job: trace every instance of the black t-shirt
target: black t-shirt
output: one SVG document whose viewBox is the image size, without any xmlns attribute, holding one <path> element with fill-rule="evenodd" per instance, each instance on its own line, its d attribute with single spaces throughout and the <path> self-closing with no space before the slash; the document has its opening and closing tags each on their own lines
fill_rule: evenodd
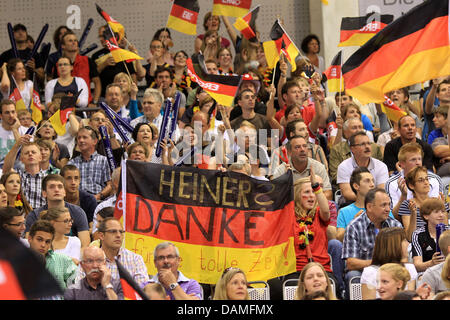
<svg viewBox="0 0 450 320">
<path fill-rule="evenodd" d="M 397 161 L 398 163 L 398 153 L 402 145 L 401 137 L 397 137 L 399 138 L 394 139 L 387 143 L 385 147 L 383 161 L 387 166 L 389 171 L 397 171 L 396 166 Z M 433 172 L 433 161 L 434 157 L 432 149 L 430 145 L 422 140 L 416 138 L 416 142 L 421 145 L 424 155 L 422 163 L 427 169 Z"/>
<path fill-rule="evenodd" d="M 15 57 L 11 48 L 1 54 L 0 57 L 0 65 L 3 65 L 3 63 L 7 62 Z M 24 61 L 29 59 L 28 58 L 30 57 L 32 50 L 28 48 L 27 48 L 23 50 L 18 50 L 19 58 L 20 58 Z M 35 67 L 38 68 L 43 68 L 45 63 L 42 59 L 38 51 L 34 57 L 35 61 Z"/>
<path fill-rule="evenodd" d="M 111 83 L 113 83 L 115 75 L 121 72 L 128 73 L 128 72 L 132 75 L 136 73 L 134 66 L 132 62 L 127 63 L 125 68 L 125 62 L 120 62 L 113 66 L 107 66 L 99 75 L 101 81 L 102 89 L 101 96 L 103 97 L 105 96 L 106 86 Z M 103 48 L 92 55 L 92 60 L 94 61 L 111 52 L 107 48 Z"/>
</svg>

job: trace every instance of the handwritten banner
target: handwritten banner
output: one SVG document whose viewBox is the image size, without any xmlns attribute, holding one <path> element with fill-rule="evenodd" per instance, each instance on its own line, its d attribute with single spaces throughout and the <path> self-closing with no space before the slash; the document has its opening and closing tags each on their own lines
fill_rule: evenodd
<svg viewBox="0 0 450 320">
<path fill-rule="evenodd" d="M 179 269 L 189 277 L 193 278 L 202 283 L 216 283 L 226 267 L 239 267 L 245 271 L 249 281 L 269 279 L 287 274 L 295 271 L 294 230 L 295 220 L 293 208 L 292 181 L 292 172 L 270 182 L 253 179 L 242 174 L 185 167 L 174 167 L 135 161 L 126 161 L 126 188 L 121 188 L 119 198 L 123 197 L 122 191 L 126 191 L 123 210 L 116 209 L 116 217 L 125 216 L 125 248 L 142 255 L 147 266 L 149 274 L 157 273 L 153 260 L 153 250 L 158 243 L 168 241 L 173 243 L 179 248 L 182 261 Z"/>
</svg>

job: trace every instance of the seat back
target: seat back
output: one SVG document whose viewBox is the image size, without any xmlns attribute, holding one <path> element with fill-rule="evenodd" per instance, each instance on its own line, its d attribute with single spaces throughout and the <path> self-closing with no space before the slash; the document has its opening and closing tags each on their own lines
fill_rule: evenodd
<svg viewBox="0 0 450 320">
<path fill-rule="evenodd" d="M 349 294 L 350 300 L 362 300 L 362 286 L 360 282 L 360 276 L 358 276 L 350 279 L 349 290 L 350 290 Z"/>
<path fill-rule="evenodd" d="M 248 284 L 249 288 L 247 289 L 250 297 L 250 300 L 270 300 L 270 288 L 268 283 L 264 281 L 250 281 L 252 282 L 248 282 Z"/>
</svg>

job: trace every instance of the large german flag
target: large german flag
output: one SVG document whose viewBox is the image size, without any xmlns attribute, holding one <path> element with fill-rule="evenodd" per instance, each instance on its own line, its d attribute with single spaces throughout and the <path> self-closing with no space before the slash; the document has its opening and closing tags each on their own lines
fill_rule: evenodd
<svg viewBox="0 0 450 320">
<path fill-rule="evenodd" d="M 377 33 L 387 26 L 387 25 L 393 21 L 394 15 L 381 15 L 369 14 L 363 17 L 346 17 L 342 18 L 340 36 L 340 40 L 339 47 L 350 46 L 362 46 Z M 379 21 L 375 19 L 379 17 Z"/>
<path fill-rule="evenodd" d="M 382 103 L 386 92 L 450 74 L 450 49 L 448 19 L 449 1 L 427 1 L 417 6 L 401 17 L 390 24 L 371 39 L 348 59 L 343 66 L 343 74 L 347 92 L 358 99 L 363 104 L 371 102 Z"/>
<path fill-rule="evenodd" d="M 328 91 L 331 92 L 341 92 L 344 88 L 343 80 L 341 71 L 342 63 L 342 51 L 339 51 L 339 52 L 333 59 L 331 64 L 329 68 L 324 72 L 327 77 L 327 81 Z"/>
<path fill-rule="evenodd" d="M 292 71 L 296 71 L 296 66 L 295 59 L 299 53 L 297 48 L 283 28 L 280 24 L 278 18 L 272 28 L 270 33 L 270 37 L 273 41 L 267 41 L 263 43 L 263 47 L 268 65 L 271 69 L 275 67 L 280 58 L 280 54 L 283 53 L 292 66 Z"/>
<path fill-rule="evenodd" d="M 125 31 L 123 25 L 121 24 L 110 16 L 102 9 L 96 4 L 96 7 L 99 14 L 103 17 L 114 33 L 118 33 L 119 37 L 118 41 L 120 42 L 125 35 Z"/>
<path fill-rule="evenodd" d="M 259 5 L 256 7 L 243 17 L 238 17 L 233 25 L 236 29 L 240 31 L 245 38 L 249 40 L 253 40 L 256 38 L 255 29 L 255 23 L 259 10 L 260 6 Z"/>
<path fill-rule="evenodd" d="M 203 55 L 199 54 L 194 56 L 194 60 L 190 58 L 187 61 L 187 68 L 188 74 L 194 82 L 195 82 L 201 87 L 218 103 L 222 105 L 231 107 L 233 104 L 234 98 L 239 88 L 241 82 L 242 76 L 226 75 L 215 75 L 207 73 Z"/>
<path fill-rule="evenodd" d="M 191 35 L 196 35 L 197 33 L 196 29 L 199 10 L 199 5 L 197 0 L 193 1 L 189 0 L 174 0 L 167 24 L 167 28 L 170 28 L 178 31 L 184 33 Z"/>
<path fill-rule="evenodd" d="M 221 16 L 241 17 L 249 11 L 251 6 L 252 0 L 238 0 L 240 1 L 232 0 L 214 0 L 213 5 L 212 14 L 217 16 Z"/>
</svg>

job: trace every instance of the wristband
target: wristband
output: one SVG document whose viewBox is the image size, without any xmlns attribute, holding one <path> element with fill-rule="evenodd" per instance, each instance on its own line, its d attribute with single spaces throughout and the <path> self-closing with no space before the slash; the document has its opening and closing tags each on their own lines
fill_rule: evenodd
<svg viewBox="0 0 450 320">
<path fill-rule="evenodd" d="M 320 186 L 317 190 L 313 190 L 314 194 L 318 194 L 323 192 L 321 191 L 323 191 L 321 187 Z"/>
</svg>

